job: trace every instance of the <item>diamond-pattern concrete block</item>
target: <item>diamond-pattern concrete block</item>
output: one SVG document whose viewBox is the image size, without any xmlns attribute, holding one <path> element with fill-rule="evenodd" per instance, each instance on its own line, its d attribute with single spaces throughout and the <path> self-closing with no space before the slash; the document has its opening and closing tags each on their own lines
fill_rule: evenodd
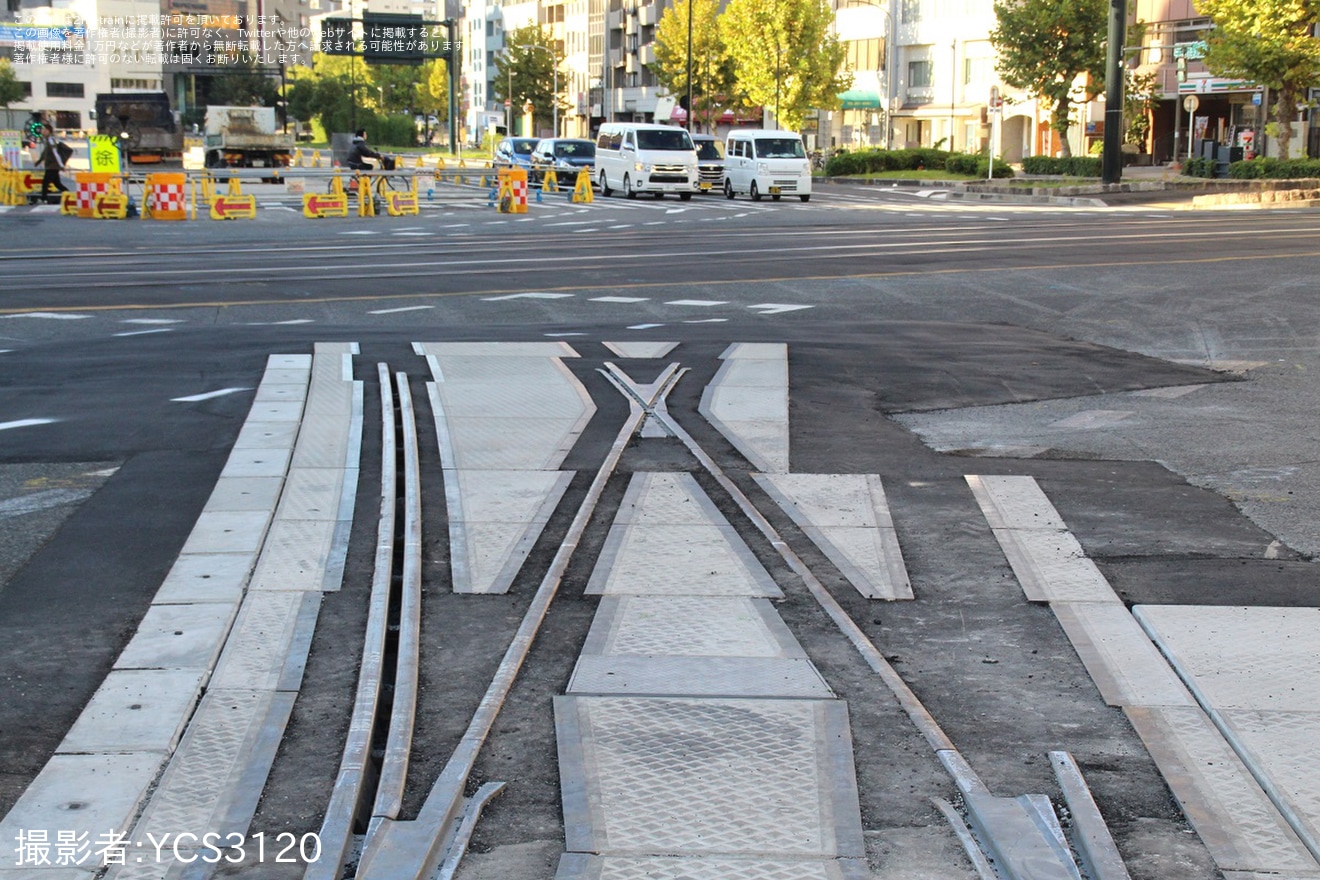
<svg viewBox="0 0 1320 880">
<path fill-rule="evenodd" d="M 838 701 L 561 697 L 556 699 L 556 722 L 564 787 L 567 840 L 569 851 L 628 854 L 739 854 L 771 859 L 781 856 L 862 856 L 862 841 L 846 707 Z"/>
<path fill-rule="evenodd" d="M 1195 706 L 1194 699 L 1137 622 L 1122 603 L 1083 602 L 1079 603 L 1055 602 L 1052 609 L 1107 703 L 1112 706 Z"/>
<path fill-rule="evenodd" d="M 343 467 L 325 468 L 295 467 L 289 471 L 276 513 L 276 520 L 336 520 L 343 490 L 344 472 Z"/>
<path fill-rule="evenodd" d="M 994 534 L 1029 600 L 1039 602 L 1120 602 L 1118 596 L 1069 531 L 994 529 Z"/>
<path fill-rule="evenodd" d="M 274 690 L 279 686 L 290 649 L 297 631 L 305 593 L 291 591 L 255 591 L 246 595 L 211 681 L 211 689 L 244 690 Z"/>
<path fill-rule="evenodd" d="M 633 474 L 615 519 L 616 524 L 652 526 L 657 525 L 723 525 L 727 521 L 691 475 L 686 473 L 658 473 L 641 472 Z"/>
<path fill-rule="evenodd" d="M 1124 709 L 1127 715 L 1198 834 L 1219 867 L 1225 871 L 1257 871 L 1280 874 L 1320 871 L 1320 867 L 1260 788 L 1249 772 L 1200 708 L 1157 707 Z"/>
<path fill-rule="evenodd" d="M 782 593 L 731 526 L 658 526 L 644 527 L 615 525 L 612 529 L 586 592 L 609 595 L 679 595 L 781 597 Z"/>
<path fill-rule="evenodd" d="M 1320 840 L 1320 766 L 1316 762 L 1317 745 L 1320 741 L 1320 705 L 1307 712 L 1235 710 L 1224 711 L 1219 714 L 1242 748 L 1247 762 L 1269 781 L 1277 794 L 1291 810 L 1311 841 Z"/>
<path fill-rule="evenodd" d="M 804 658 L 727 657 L 693 657 L 585 655 L 579 658 L 567 689 L 570 694 L 603 694 L 625 696 L 701 696 L 772 697 L 829 699 L 835 696 L 810 661 Z"/>
<path fill-rule="evenodd" d="M 730 597 L 667 596 L 622 596 L 603 598 L 582 653 L 622 656 L 660 655 L 710 657 L 804 657 L 802 650 L 768 600 Z"/>
<path fill-rule="evenodd" d="M 331 545 L 335 532 L 334 519 L 317 521 L 276 519 L 272 524 L 265 544 L 250 583 L 250 589 L 256 591 L 320 591 L 323 586 Z"/>
<path fill-rule="evenodd" d="M 864 859 L 796 859 L 792 860 L 736 859 L 713 857 L 686 858 L 659 856 L 648 857 L 598 856 L 567 852 L 561 860 L 554 880 L 866 880 L 871 876 Z"/>
</svg>

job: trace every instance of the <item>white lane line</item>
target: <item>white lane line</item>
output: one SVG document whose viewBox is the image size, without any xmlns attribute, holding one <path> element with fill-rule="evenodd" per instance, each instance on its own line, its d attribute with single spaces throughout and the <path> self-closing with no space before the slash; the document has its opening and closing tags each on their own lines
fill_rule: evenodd
<svg viewBox="0 0 1320 880">
<path fill-rule="evenodd" d="M 292 319 L 290 320 L 275 322 L 248 322 L 247 326 L 286 326 L 313 323 L 314 319 Z"/>
<path fill-rule="evenodd" d="M 440 227 L 440 228 L 444 229 L 465 228 L 470 226 L 470 223 L 465 222 L 465 223 L 448 224 Z"/>
<path fill-rule="evenodd" d="M 808 305 L 764 303 L 751 305 L 746 308 L 758 310 L 760 314 L 767 315 L 777 314 L 787 312 L 812 308 L 814 306 Z"/>
<path fill-rule="evenodd" d="M 123 319 L 120 323 L 130 324 L 153 325 L 163 325 L 184 323 L 183 319 L 164 319 L 142 318 L 137 318 L 133 319 Z"/>
<path fill-rule="evenodd" d="M 397 237 L 433 237 L 436 233 L 428 232 L 398 231 L 391 233 Z"/>
<path fill-rule="evenodd" d="M 30 312 L 2 316 L 6 318 L 32 318 L 58 320 L 73 320 L 86 319 L 92 317 L 88 315 L 59 313 L 41 312 Z"/>
<path fill-rule="evenodd" d="M 378 315 L 392 314 L 422 310 L 427 310 L 435 308 L 433 305 L 418 305 L 416 306 L 402 307 L 387 309 L 368 311 L 367 314 Z"/>
<path fill-rule="evenodd" d="M 641 297 L 605 296 L 591 298 L 590 301 L 599 302 L 631 304 L 647 301 L 650 298 Z"/>
<path fill-rule="evenodd" d="M 531 292 L 522 293 L 483 298 L 483 301 L 501 301 L 519 299 L 554 299 L 571 298 L 575 294 L 561 293 Z"/>
<path fill-rule="evenodd" d="M 630 228 L 635 224 L 621 224 L 618 225 L 607 227 L 608 229 L 612 230 L 625 229 Z"/>
<path fill-rule="evenodd" d="M 588 335 L 583 332 L 555 332 L 553 333 L 544 333 L 546 337 L 556 338 L 561 337 L 578 337 Z"/>
<path fill-rule="evenodd" d="M 338 234 L 342 235 L 376 235 L 381 234 L 376 230 L 353 230 L 351 231 L 345 231 Z"/>
<path fill-rule="evenodd" d="M 665 224 L 668 221 L 647 221 L 644 225 L 648 226 L 661 225 Z"/>
<path fill-rule="evenodd" d="M 112 334 L 117 338 L 139 336 L 173 332 L 173 328 L 155 328 L 155 329 L 132 331 L 128 331 Z"/>
<path fill-rule="evenodd" d="M 0 422 L 0 430 L 5 430 L 24 427 L 51 424 L 57 421 L 56 419 L 25 419 L 7 422 Z"/>
<path fill-rule="evenodd" d="M 171 399 L 172 402 L 199 402 L 211 399 L 251 390 L 251 388 L 245 387 L 231 387 L 209 392 L 201 393 L 193 395 L 175 398 Z"/>
<path fill-rule="evenodd" d="M 728 301 L 688 300 L 665 301 L 666 305 L 688 306 L 699 307 L 713 307 L 727 305 Z"/>
<path fill-rule="evenodd" d="M 707 319 L 702 319 L 686 320 L 682 323 L 689 324 L 693 324 L 716 323 L 727 322 L 729 318 L 709 318 Z"/>
<path fill-rule="evenodd" d="M 631 330 L 641 330 L 662 327 L 666 325 L 659 323 L 642 323 L 644 324 L 631 325 L 625 328 Z"/>
</svg>

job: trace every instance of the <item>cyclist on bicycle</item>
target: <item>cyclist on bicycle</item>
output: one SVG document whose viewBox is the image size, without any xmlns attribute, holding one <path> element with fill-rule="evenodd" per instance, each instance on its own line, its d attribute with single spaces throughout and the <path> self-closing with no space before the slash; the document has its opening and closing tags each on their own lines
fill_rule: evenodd
<svg viewBox="0 0 1320 880">
<path fill-rule="evenodd" d="M 365 160 L 369 158 L 384 162 L 384 157 L 379 153 L 371 149 L 366 142 L 366 129 L 357 129 L 352 139 L 350 151 L 346 160 L 346 166 L 351 169 L 360 171 L 373 170 L 374 166 Z"/>
</svg>

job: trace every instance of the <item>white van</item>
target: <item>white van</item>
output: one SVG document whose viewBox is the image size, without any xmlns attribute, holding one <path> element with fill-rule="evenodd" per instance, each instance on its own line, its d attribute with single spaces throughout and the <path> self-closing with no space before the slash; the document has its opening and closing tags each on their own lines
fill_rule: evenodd
<svg viewBox="0 0 1320 880">
<path fill-rule="evenodd" d="M 726 198 L 732 199 L 738 194 L 748 194 L 755 202 L 768 195 L 778 202 L 782 195 L 797 195 L 804 203 L 810 199 L 812 186 L 811 167 L 801 137 L 793 132 L 777 130 L 743 130 L 731 132 L 727 137 L 724 176 L 724 191 Z"/>
<path fill-rule="evenodd" d="M 636 123 L 604 123 L 598 131 L 595 165 L 598 188 L 604 196 L 619 188 L 627 198 L 635 198 L 638 193 L 648 192 L 660 197 L 665 193 L 677 193 L 682 200 L 690 200 L 694 192 L 700 191 L 696 148 L 686 130 L 673 126 Z"/>
</svg>

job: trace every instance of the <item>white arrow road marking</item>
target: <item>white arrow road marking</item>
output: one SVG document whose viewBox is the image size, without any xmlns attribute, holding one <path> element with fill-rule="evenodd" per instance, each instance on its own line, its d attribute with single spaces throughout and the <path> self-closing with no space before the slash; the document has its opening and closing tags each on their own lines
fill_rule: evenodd
<svg viewBox="0 0 1320 880">
<path fill-rule="evenodd" d="M 244 387 L 232 387 L 210 392 L 170 399 L 174 402 L 198 402 L 233 394 L 251 390 L 250 388 Z"/>
<path fill-rule="evenodd" d="M 760 314 L 765 315 L 769 315 L 811 308 L 815 306 L 807 305 L 764 303 L 751 305 L 746 308 L 760 310 Z"/>
<path fill-rule="evenodd" d="M 42 312 L 31 312 L 2 316 L 8 318 L 36 318 L 58 320 L 73 320 L 86 319 L 92 317 L 89 315 L 73 314 Z"/>
<path fill-rule="evenodd" d="M 527 292 L 529 293 L 522 293 L 483 298 L 483 301 L 500 301 L 526 298 L 535 299 L 552 299 L 571 298 L 575 294 L 561 293 Z"/>
<path fill-rule="evenodd" d="M 434 309 L 433 305 L 416 305 L 418 306 L 402 307 L 388 309 L 369 311 L 368 314 L 379 315 L 399 313 L 413 311 Z"/>
<path fill-rule="evenodd" d="M 57 421 L 56 419 L 25 419 L 0 423 L 0 430 L 5 430 L 30 426 L 34 426 L 47 424 L 51 424 Z"/>
<path fill-rule="evenodd" d="M 664 324 L 656 323 L 644 323 L 642 324 L 628 326 L 626 329 L 635 330 L 640 330 L 656 328 L 665 326 Z"/>
</svg>

